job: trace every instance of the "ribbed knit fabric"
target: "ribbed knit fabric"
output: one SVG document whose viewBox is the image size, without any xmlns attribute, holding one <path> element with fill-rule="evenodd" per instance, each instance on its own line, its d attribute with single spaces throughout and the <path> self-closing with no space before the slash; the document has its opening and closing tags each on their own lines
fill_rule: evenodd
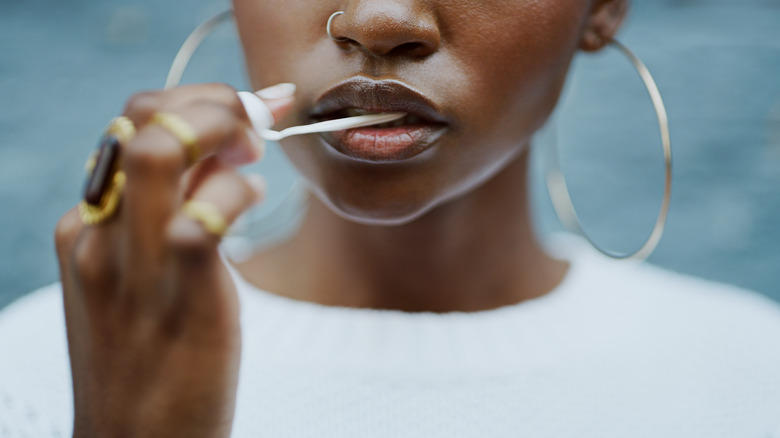
<svg viewBox="0 0 780 438">
<path fill-rule="evenodd" d="M 681 437 L 733 437 L 780 438 L 780 308 L 768 300 L 748 292 L 676 274 L 649 266 L 612 262 L 573 243 L 566 251 L 573 266 L 562 285 L 542 298 L 490 311 L 440 314 L 340 308 L 290 300 L 256 289 L 236 276 L 242 303 L 243 353 L 234 436 L 283 438 L 512 437 Z M 72 410 L 69 370 L 59 285 L 53 285 L 23 298 L 0 313 L 0 437 L 70 437 Z"/>
</svg>

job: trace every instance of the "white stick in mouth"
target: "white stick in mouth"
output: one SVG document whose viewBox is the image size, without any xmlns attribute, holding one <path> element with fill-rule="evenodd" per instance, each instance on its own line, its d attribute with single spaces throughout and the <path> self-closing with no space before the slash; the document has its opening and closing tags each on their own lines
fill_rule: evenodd
<svg viewBox="0 0 780 438">
<path fill-rule="evenodd" d="M 255 129 L 262 139 L 270 141 L 279 141 L 290 136 L 314 133 L 330 132 L 369 126 L 395 121 L 406 116 L 406 112 L 393 112 L 358 116 L 324 121 L 307 125 L 295 126 L 279 131 L 268 129 L 273 125 L 274 121 L 270 111 L 263 101 L 255 93 L 241 91 L 238 94 Z"/>
<path fill-rule="evenodd" d="M 313 133 L 330 132 L 369 126 L 385 123 L 397 120 L 405 116 L 406 113 L 393 112 L 389 113 L 385 113 L 357 116 L 331 120 L 305 125 L 296 126 L 285 129 L 281 131 L 276 131 L 268 129 L 261 131 L 260 135 L 263 139 L 271 141 L 278 141 L 287 137 L 297 135 Z"/>
</svg>

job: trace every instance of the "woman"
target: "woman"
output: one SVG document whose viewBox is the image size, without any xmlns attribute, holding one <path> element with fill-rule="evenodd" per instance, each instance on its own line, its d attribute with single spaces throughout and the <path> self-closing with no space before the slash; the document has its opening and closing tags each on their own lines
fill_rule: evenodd
<svg viewBox="0 0 780 438">
<path fill-rule="evenodd" d="M 534 239 L 525 195 L 529 141 L 553 110 L 575 52 L 601 50 L 615 34 L 626 12 L 626 0 L 487 1 L 483 2 L 401 0 L 290 2 L 236 0 L 233 5 L 253 85 L 285 84 L 258 91 L 282 127 L 364 112 L 405 111 L 401 126 L 368 128 L 287 139 L 281 144 L 315 194 L 300 230 L 292 239 L 231 267 L 217 254 L 220 230 L 209 218 L 230 222 L 263 196 L 263 184 L 255 177 L 241 177 L 234 168 L 257 159 L 261 146 L 235 90 L 215 83 L 135 95 L 123 112 L 138 132 L 121 143 L 121 168 L 127 178 L 118 211 L 88 227 L 76 208 L 63 216 L 56 233 L 62 284 L 39 293 L 4 319 L 5 327 L 57 313 L 56 294 L 63 293 L 72 379 L 74 436 L 330 436 L 766 436 L 780 426 L 780 311 L 762 299 L 652 268 L 614 264 L 569 241 L 551 256 Z M 67 403 L 40 404 L 35 414 L 63 434 Z M 66 367 L 61 341 L 40 360 L 55 372 Z M 34 361 L 14 360 L 17 373 L 39 366 Z M 185 208 L 193 201 L 206 208 L 198 213 Z M 39 394 L 54 394 L 56 389 L 47 385 Z"/>
</svg>

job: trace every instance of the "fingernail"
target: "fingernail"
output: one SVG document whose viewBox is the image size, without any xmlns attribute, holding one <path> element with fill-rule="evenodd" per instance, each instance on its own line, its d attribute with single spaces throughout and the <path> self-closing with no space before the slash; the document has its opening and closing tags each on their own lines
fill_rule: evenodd
<svg viewBox="0 0 780 438">
<path fill-rule="evenodd" d="M 264 198 L 267 188 L 267 184 L 265 180 L 261 175 L 257 174 L 249 174 L 245 176 L 247 182 L 256 194 L 256 202 L 260 202 Z"/>
<path fill-rule="evenodd" d="M 260 90 L 255 93 L 257 96 L 263 99 L 276 99 L 292 97 L 295 93 L 296 89 L 296 85 L 292 83 L 282 83 L 266 88 Z"/>
</svg>

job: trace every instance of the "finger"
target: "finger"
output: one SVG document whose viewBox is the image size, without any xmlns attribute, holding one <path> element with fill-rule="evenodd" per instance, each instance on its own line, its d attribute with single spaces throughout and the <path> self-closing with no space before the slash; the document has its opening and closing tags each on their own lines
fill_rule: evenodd
<svg viewBox="0 0 780 438">
<path fill-rule="evenodd" d="M 220 283 L 223 279 L 219 270 L 215 270 L 214 266 L 221 265 L 218 254 L 217 247 L 221 239 L 220 233 L 208 229 L 208 225 L 200 216 L 191 214 L 186 210 L 181 210 L 172 221 L 168 231 L 168 244 L 172 251 L 177 281 L 183 294 L 187 295 L 181 299 L 196 298 L 220 290 Z M 197 189 L 189 201 L 206 204 L 212 209 L 214 214 L 227 225 L 232 224 L 241 213 L 261 199 L 265 192 L 265 182 L 257 175 L 243 176 L 228 168 L 223 168 L 213 172 Z"/>
<path fill-rule="evenodd" d="M 262 139 L 250 126 L 237 132 L 235 139 L 224 147 L 216 150 L 214 157 L 223 164 L 232 167 L 236 167 L 252 163 L 261 159 L 265 153 L 265 143 Z"/>
<path fill-rule="evenodd" d="M 214 173 L 235 167 L 231 164 L 224 162 L 221 157 L 213 156 L 202 161 L 188 170 L 182 179 L 180 199 L 184 200 L 192 198 L 202 183 L 212 176 Z"/>
<path fill-rule="evenodd" d="M 123 219 L 126 231 L 122 239 L 126 259 L 122 265 L 151 274 L 147 276 L 135 276 L 141 281 L 152 282 L 164 274 L 164 262 L 167 250 L 160 243 L 177 202 L 181 187 L 179 181 L 185 169 L 187 152 L 181 143 L 182 139 L 168 128 L 153 124 L 146 124 L 126 147 L 122 164 L 128 180 L 124 198 Z M 220 159 L 224 163 L 236 166 L 259 158 L 259 138 L 248 128 L 248 118 L 235 91 L 227 87 L 204 85 L 176 91 L 176 96 L 164 104 L 160 103 L 162 93 L 150 93 L 134 98 L 134 102 L 129 106 L 138 110 L 134 116 L 138 120 L 142 120 L 144 111 L 148 114 L 154 110 L 144 108 L 170 108 L 186 104 L 174 112 L 192 131 L 201 155 L 209 156 L 221 151 Z M 280 87 L 284 93 L 272 93 L 269 99 L 275 115 L 281 116 L 290 109 L 292 97 L 284 94 L 294 92 L 294 87 Z M 148 289 L 142 283 L 137 289 Z M 191 96 L 185 98 L 186 90 Z"/>
<path fill-rule="evenodd" d="M 63 288 L 63 292 L 66 293 L 65 299 L 66 303 L 71 300 L 68 294 L 74 291 L 73 271 L 74 267 L 72 254 L 80 233 L 84 226 L 80 218 L 78 211 L 78 206 L 68 211 L 58 222 L 55 229 L 55 244 L 60 273 L 60 277 Z"/>
<path fill-rule="evenodd" d="M 150 124 L 143 127 L 134 139 L 127 144 L 123 152 L 122 166 L 127 178 L 121 213 L 123 226 L 122 245 L 127 250 L 123 252 L 124 259 L 121 264 L 131 271 L 150 274 L 136 276 L 138 281 L 154 282 L 165 273 L 164 262 L 167 256 L 163 241 L 169 223 L 180 203 L 181 178 L 186 168 L 187 152 L 177 137 L 160 126 Z M 181 110 L 177 115 L 194 129 L 199 147 L 205 151 L 212 151 L 231 143 L 239 132 L 244 132 L 246 128 L 240 120 L 236 118 L 230 108 L 210 101 L 202 101 Z M 138 289 L 147 289 L 144 284 L 139 284 Z"/>
<path fill-rule="evenodd" d="M 73 359 L 77 361 L 80 356 L 77 348 L 84 343 L 75 342 L 72 338 L 77 333 L 85 333 L 89 330 L 86 326 L 89 320 L 88 315 L 88 305 L 85 301 L 87 298 L 83 292 L 79 290 L 77 283 L 74 277 L 76 274 L 72 256 L 74 249 L 85 226 L 82 222 L 77 207 L 71 209 L 59 220 L 55 229 L 55 242 L 60 274 L 60 280 L 62 288 L 64 309 L 67 326 L 68 345 Z"/>
<path fill-rule="evenodd" d="M 221 105 L 232 110 L 237 117 L 251 126 L 250 118 L 236 90 L 226 84 L 212 83 L 180 86 L 170 90 L 142 92 L 135 95 L 128 101 L 124 113 L 137 126 L 142 126 L 150 122 L 158 112 L 176 112 L 197 102 L 208 101 Z M 296 88 L 294 84 L 284 83 L 260 90 L 255 94 L 262 99 L 275 121 L 279 121 L 291 111 Z M 223 161 L 232 165 L 246 164 L 262 156 L 263 148 L 263 141 L 251 131 L 242 135 L 244 141 L 233 143 L 231 148 L 214 152 L 224 156 Z"/>
<path fill-rule="evenodd" d="M 228 167 L 222 166 L 214 160 L 213 168 L 203 173 L 208 172 L 206 177 L 201 179 L 200 183 L 195 186 L 191 196 L 185 203 L 193 203 L 207 204 L 225 225 L 229 226 L 247 209 L 264 198 L 266 188 L 265 180 L 258 174 L 242 175 Z M 204 222 L 198 214 L 191 214 L 183 210 L 177 214 L 188 218 L 191 223 L 200 224 L 202 228 L 210 233 L 219 240 L 224 233 L 210 231 Z"/>
<path fill-rule="evenodd" d="M 115 241 L 115 226 L 94 228 L 84 225 L 81 219 L 77 208 L 73 208 L 64 215 L 58 223 L 55 232 L 55 241 L 60 271 L 61 282 L 64 290 L 66 303 L 74 303 L 79 302 L 88 308 L 99 306 L 112 296 L 112 287 L 115 277 L 115 255 L 109 242 Z"/>
<path fill-rule="evenodd" d="M 140 92 L 133 95 L 128 101 L 123 112 L 125 116 L 132 120 L 136 126 L 142 126 L 148 123 L 156 112 L 163 111 L 171 111 L 184 107 L 193 102 L 203 100 L 209 100 L 230 107 L 234 108 L 236 115 L 241 116 L 241 109 L 236 98 L 236 90 L 227 84 L 219 83 L 209 83 L 205 84 L 195 84 L 178 86 L 169 90 L 159 90 Z"/>
<path fill-rule="evenodd" d="M 78 211 L 78 207 L 74 207 L 67 212 L 58 222 L 55 229 L 55 246 L 57 255 L 61 268 L 69 269 L 70 266 L 69 261 L 70 255 L 77 240 L 78 236 L 84 225 L 80 218 Z"/>
</svg>

